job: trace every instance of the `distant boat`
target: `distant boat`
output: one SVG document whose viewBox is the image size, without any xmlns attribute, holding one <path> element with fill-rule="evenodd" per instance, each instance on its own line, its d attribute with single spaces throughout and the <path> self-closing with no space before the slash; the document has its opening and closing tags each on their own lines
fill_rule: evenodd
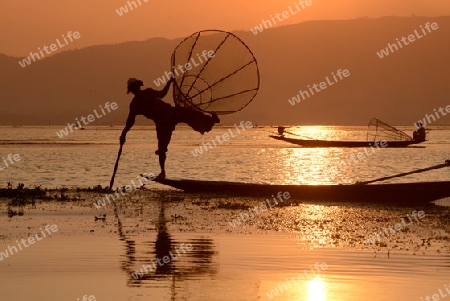
<svg viewBox="0 0 450 301">
<path fill-rule="evenodd" d="M 367 147 L 379 145 L 380 147 L 399 148 L 406 147 L 410 145 L 421 143 L 421 142 L 410 140 L 412 141 L 387 141 L 382 145 L 380 141 L 374 141 L 370 142 L 364 141 L 343 141 L 321 140 L 299 139 L 293 138 L 289 138 L 282 136 L 269 135 L 271 136 L 269 137 L 279 140 L 299 145 L 303 147 L 311 148 L 332 147 L 345 147 L 350 148 Z"/>
<path fill-rule="evenodd" d="M 309 148 L 334 147 L 346 147 L 350 148 L 365 147 L 378 146 L 384 148 L 386 147 L 391 148 L 399 148 L 421 143 L 426 141 L 425 134 L 419 139 L 414 139 L 403 132 L 375 118 L 374 118 L 369 122 L 367 134 L 367 141 L 355 141 L 333 140 L 306 139 L 294 138 L 284 136 L 285 131 L 285 127 L 279 126 L 278 129 L 278 135 L 270 135 L 271 138 L 287 142 Z M 297 135 L 292 133 L 285 132 L 292 135 Z"/>
</svg>

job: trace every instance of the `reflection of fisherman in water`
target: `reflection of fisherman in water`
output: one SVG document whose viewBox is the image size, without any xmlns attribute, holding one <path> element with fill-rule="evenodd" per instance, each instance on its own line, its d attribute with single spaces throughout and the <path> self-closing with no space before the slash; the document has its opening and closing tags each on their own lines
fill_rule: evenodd
<svg viewBox="0 0 450 301">
<path fill-rule="evenodd" d="M 214 241 L 210 238 L 200 237 L 196 235 L 190 239 L 185 240 L 185 244 L 180 243 L 171 237 L 168 231 L 167 222 L 165 215 L 165 207 L 169 198 L 161 197 L 159 217 L 156 221 L 157 234 L 156 241 L 146 241 L 141 246 L 137 245 L 135 240 L 127 235 L 123 228 L 121 215 L 126 215 L 137 208 L 127 206 L 123 209 L 119 206 L 124 204 L 114 203 L 114 214 L 117 221 L 118 232 L 120 241 L 125 243 L 125 253 L 121 263 L 122 269 L 127 277 L 127 286 L 141 289 L 143 290 L 155 287 L 167 289 L 170 296 L 170 300 L 187 300 L 189 296 L 185 295 L 187 285 L 185 281 L 192 278 L 207 277 L 217 274 L 218 270 L 217 256 L 218 252 L 215 249 Z M 181 255 L 180 259 L 176 258 L 164 265 L 155 264 L 156 269 L 145 274 L 137 279 L 132 275 L 136 270 L 136 264 L 142 264 L 149 265 L 157 258 L 164 260 L 164 256 L 170 256 L 171 251 L 175 257 Z M 138 213 L 141 217 L 144 213 L 142 205 Z M 186 253 L 183 252 L 182 245 L 186 246 Z M 154 234 L 153 230 L 148 232 L 150 235 Z M 187 250 L 189 244 L 191 246 L 190 250 Z M 145 250 L 140 250 L 143 246 Z M 171 280 L 169 282 L 161 280 Z"/>
<path fill-rule="evenodd" d="M 418 128 L 418 130 L 414 131 L 413 134 L 413 140 L 417 142 L 422 142 L 426 140 L 426 133 L 425 128 L 424 128 L 422 123 L 420 122 L 419 121 L 416 125 Z"/>
<path fill-rule="evenodd" d="M 161 201 L 160 214 L 159 214 L 157 239 L 155 243 L 155 251 L 157 260 L 161 259 L 165 260 L 168 256 L 170 254 L 172 258 L 167 264 L 161 266 L 158 262 L 155 273 L 160 274 L 169 274 L 174 269 L 171 265 L 174 256 L 172 252 L 172 240 L 168 231 L 165 216 L 165 208 L 164 203 L 165 202 Z M 166 261 L 163 262 L 166 263 Z"/>
<path fill-rule="evenodd" d="M 204 275 L 212 275 L 217 273 L 217 266 L 214 259 L 217 254 L 215 250 L 213 239 L 200 237 L 186 240 L 182 243 L 172 238 L 168 231 L 167 222 L 165 215 L 165 209 L 167 200 L 161 200 L 160 207 L 159 217 L 156 221 L 157 234 L 155 242 L 148 241 L 141 245 L 139 249 L 145 248 L 145 251 L 141 250 L 137 250 L 138 245 L 131 237 L 127 237 L 122 229 L 122 223 L 119 211 L 118 204 L 114 202 L 114 211 L 117 222 L 120 241 L 125 242 L 126 252 L 125 259 L 122 263 L 122 270 L 130 277 L 127 277 L 127 285 L 140 287 L 143 283 L 147 283 L 164 279 L 172 279 L 172 287 L 170 287 L 173 295 L 175 295 L 175 288 L 179 288 L 181 283 L 190 277 L 196 277 Z M 123 213 L 134 209 L 127 207 Z M 146 266 L 146 270 L 142 267 Z"/>
</svg>

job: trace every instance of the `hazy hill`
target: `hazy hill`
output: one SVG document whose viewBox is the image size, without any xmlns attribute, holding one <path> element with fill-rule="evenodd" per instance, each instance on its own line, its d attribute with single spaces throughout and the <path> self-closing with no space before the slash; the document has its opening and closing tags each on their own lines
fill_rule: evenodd
<svg viewBox="0 0 450 301">
<path fill-rule="evenodd" d="M 265 30 L 257 35 L 250 32 L 235 32 L 250 47 L 258 60 L 261 77 L 261 89 L 254 102 L 241 112 L 222 118 L 227 123 L 249 120 L 256 124 L 366 124 L 371 117 L 378 117 L 392 124 L 411 124 L 437 109 L 450 104 L 448 88 L 450 83 L 450 17 L 429 18 L 415 17 L 407 18 L 387 17 L 379 19 L 365 19 L 334 21 L 314 21 Z M 65 124 L 88 114 L 108 101 L 119 103 L 119 109 L 98 120 L 98 124 L 124 124 L 131 96 L 126 94 L 126 80 L 130 77 L 142 78 L 147 86 L 156 87 L 152 82 L 170 69 L 170 55 L 180 40 L 170 40 L 155 38 L 142 42 L 131 42 L 122 44 L 96 46 L 73 51 L 63 52 L 36 62 L 24 68 L 18 64 L 19 58 L 0 55 L 1 74 L 0 95 L 0 124 Z M 376 53 L 403 36 L 408 36 L 427 22 L 437 22 L 440 28 L 380 60 Z M 349 69 L 350 76 L 292 107 L 287 100 L 297 95 L 300 89 L 305 91 L 308 85 L 319 84 L 339 69 Z M 450 124 L 450 117 L 444 117 L 434 124 Z"/>
</svg>

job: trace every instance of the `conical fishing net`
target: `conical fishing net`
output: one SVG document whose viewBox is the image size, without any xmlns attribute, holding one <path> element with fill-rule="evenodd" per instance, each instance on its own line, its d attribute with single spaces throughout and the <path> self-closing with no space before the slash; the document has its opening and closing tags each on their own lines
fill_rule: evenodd
<svg viewBox="0 0 450 301">
<path fill-rule="evenodd" d="M 253 100 L 257 93 L 260 81 L 257 62 L 253 54 L 243 41 L 231 33 L 215 30 L 199 31 L 183 40 L 176 48 L 172 56 L 172 72 L 175 76 L 174 87 L 174 101 L 177 106 L 188 107 L 207 112 L 214 112 L 219 115 L 233 113 L 241 110 Z"/>
<path fill-rule="evenodd" d="M 411 141 L 414 139 L 403 132 L 390 125 L 379 120 L 380 119 L 373 118 L 369 123 L 367 133 L 367 141 Z"/>
</svg>

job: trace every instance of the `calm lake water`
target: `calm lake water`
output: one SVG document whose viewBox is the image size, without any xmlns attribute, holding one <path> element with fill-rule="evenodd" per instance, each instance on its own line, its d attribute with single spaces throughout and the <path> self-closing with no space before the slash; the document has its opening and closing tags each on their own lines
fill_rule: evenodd
<svg viewBox="0 0 450 301">
<path fill-rule="evenodd" d="M 73 201 L 37 201 L 36 207 L 26 204 L 23 216 L 6 217 L 9 199 L 0 199 L 0 252 L 4 252 L 0 265 L 0 300 L 36 301 L 57 300 L 82 300 L 83 296 L 94 296 L 98 301 L 239 300 L 272 300 L 345 301 L 350 300 L 409 301 L 443 293 L 450 284 L 450 212 L 447 207 L 432 206 L 412 207 L 372 204 L 319 204 L 304 202 L 277 206 L 265 213 L 235 227 L 229 223 L 248 208 L 265 202 L 258 198 L 218 198 L 206 195 L 187 195 L 153 183 L 146 187 L 159 189 L 136 191 L 101 209 L 92 206 L 104 194 L 65 192 Z M 268 138 L 276 129 L 268 127 L 250 129 L 196 157 L 191 152 L 198 147 L 231 129 L 218 127 L 212 133 L 203 136 L 186 128 L 176 129 L 169 150 L 167 164 L 168 177 L 194 179 L 286 184 L 301 183 L 352 183 L 441 164 L 449 157 L 450 127 L 430 128 L 429 141 L 418 147 L 399 149 L 376 149 L 371 156 L 337 170 L 333 167 L 359 153 L 362 149 L 305 149 Z M 61 139 L 56 136 L 61 127 L 1 127 L 0 157 L 19 154 L 20 160 L 0 171 L 0 188 L 11 180 L 14 186 L 21 183 L 52 188 L 108 185 L 116 158 L 121 127 L 102 127 L 76 131 Z M 159 172 L 156 150 L 156 136 L 153 127 L 139 127 L 129 132 L 116 177 L 116 185 L 127 185 L 141 173 Z M 289 130 L 303 136 L 327 139 L 365 140 L 366 127 L 316 127 L 296 127 Z M 415 211 L 425 211 L 425 217 L 370 246 L 363 242 L 375 233 L 394 225 Z M 47 224 L 58 226 L 57 232 L 7 257 L 4 253 L 19 241 L 35 235 Z M 450 180 L 449 170 L 442 169 L 392 180 L 398 182 Z M 179 256 L 136 278 L 132 274 L 172 253 L 176 255 L 179 250 Z M 106 214 L 106 221 L 94 219 Z M 181 251 L 182 245 L 191 247 L 185 252 Z M 413 127 L 400 128 L 410 133 Z"/>
<path fill-rule="evenodd" d="M 269 134 L 274 133 L 276 129 L 272 127 L 247 129 L 238 134 L 235 128 L 216 127 L 213 131 L 203 136 L 189 128 L 178 127 L 173 136 L 169 149 L 166 165 L 168 177 L 188 179 L 287 184 L 352 183 L 441 164 L 450 156 L 450 127 L 431 128 L 428 141 L 419 146 L 400 149 L 356 149 L 328 148 L 316 149 L 303 148 L 269 138 Z M 118 140 L 122 127 L 93 127 L 75 131 L 61 140 L 56 134 L 63 127 L 0 127 L 0 157 L 6 157 L 10 154 L 20 154 L 21 160 L 0 171 L 0 185 L 5 185 L 9 181 L 47 187 L 83 187 L 97 185 L 107 186 L 111 177 L 119 146 Z M 127 185 L 137 176 L 143 172 L 159 174 L 158 157 L 153 153 L 156 149 L 156 135 L 153 127 L 138 127 L 132 129 L 127 136 L 127 142 L 124 146 L 115 183 L 120 186 Z M 315 126 L 294 128 L 289 130 L 305 137 L 325 139 L 356 140 L 366 140 L 366 127 L 324 127 Z M 406 182 L 444 180 L 450 180 L 450 174 L 443 169 L 391 180 L 393 182 Z M 222 144 L 216 142 L 216 146 L 195 157 L 192 153 L 204 143 L 211 143 L 217 135 L 221 136 L 231 130 L 235 136 Z M 371 153 L 355 163 L 351 158 L 352 154 L 357 157 L 358 153 Z M 398 127 L 409 134 L 415 129 L 411 127 Z M 344 161 L 348 164 L 339 169 L 332 168 Z M 0 160 L 1 167 L 6 165 Z"/>
<path fill-rule="evenodd" d="M 172 196 L 138 192 L 116 204 L 100 210 L 93 209 L 91 201 L 61 202 L 39 202 L 35 208 L 26 207 L 25 216 L 9 218 L 4 213 L 0 217 L 0 252 L 6 252 L 9 246 L 17 245 L 16 240 L 33 236 L 46 224 L 58 225 L 57 232 L 0 261 L 0 278 L 1 300 L 35 301 L 56 300 L 81 300 L 84 295 L 95 296 L 96 300 L 120 301 L 169 300 L 297 300 L 320 301 L 375 300 L 417 300 L 445 289 L 450 277 L 449 211 L 443 212 L 442 208 L 404 208 L 358 205 L 324 205 L 304 204 L 273 209 L 268 213 L 235 228 L 231 227 L 228 222 L 242 211 L 223 207 L 223 203 L 231 200 L 212 199 L 205 196 Z M 382 240 L 382 244 L 363 246 L 364 239 L 382 227 L 399 222 L 401 218 L 415 210 L 423 210 L 426 215 L 422 220 Z M 231 203 L 253 205 L 263 201 L 257 199 L 235 200 Z M 139 278 L 132 275 L 145 265 L 149 267 Z M 95 221 L 93 216 L 104 214 L 106 221 Z M 171 253 L 176 256 L 166 264 L 162 260 Z M 4 212 L 6 205 L 1 202 L 0 211 Z"/>
</svg>

